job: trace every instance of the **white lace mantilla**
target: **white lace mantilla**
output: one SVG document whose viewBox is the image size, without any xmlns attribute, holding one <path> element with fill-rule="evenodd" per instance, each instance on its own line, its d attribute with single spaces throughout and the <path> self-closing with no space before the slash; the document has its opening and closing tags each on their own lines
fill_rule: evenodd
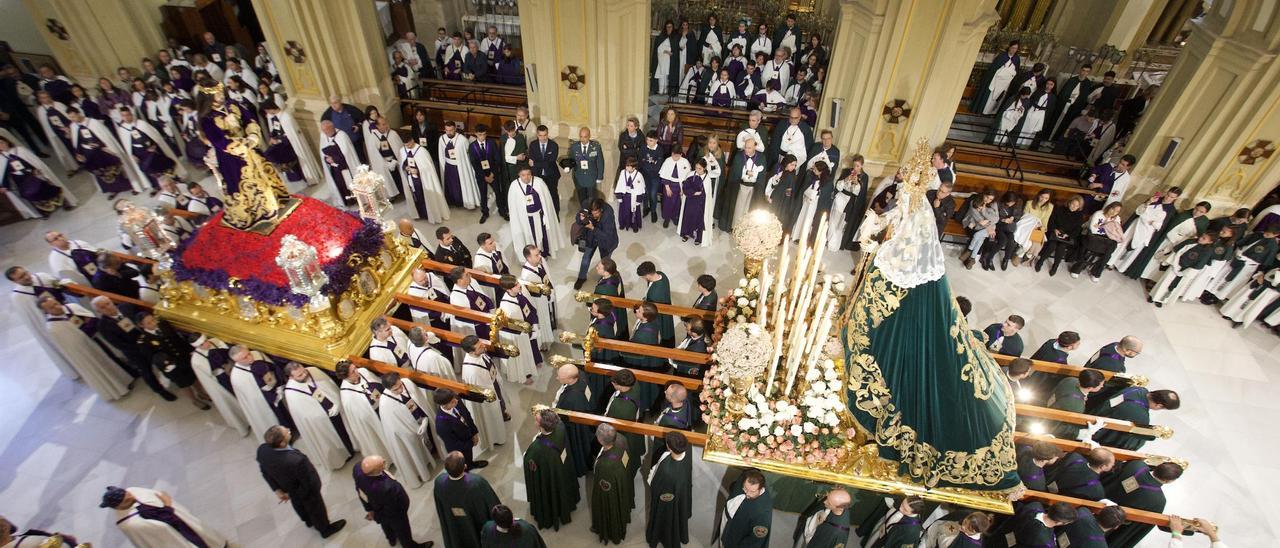
<svg viewBox="0 0 1280 548">
<path fill-rule="evenodd" d="M 880 246 L 873 263 L 889 281 L 900 287 L 909 289 L 928 282 L 940 279 L 945 273 L 945 259 L 942 246 L 938 238 L 936 223 L 932 208 L 927 205 L 925 194 L 904 192 L 898 206 L 886 214 L 882 220 L 885 225 L 893 227 L 892 236 Z"/>
</svg>

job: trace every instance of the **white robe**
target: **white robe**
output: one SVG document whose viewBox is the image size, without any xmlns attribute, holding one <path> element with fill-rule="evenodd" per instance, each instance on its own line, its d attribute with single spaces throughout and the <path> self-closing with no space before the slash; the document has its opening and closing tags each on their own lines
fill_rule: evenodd
<svg viewBox="0 0 1280 548">
<path fill-rule="evenodd" d="M 798 160 L 798 165 L 805 165 L 808 158 L 808 152 L 803 132 L 799 126 L 793 125 L 788 127 L 780 137 L 781 141 L 779 145 L 780 154 L 790 153 Z"/>
<path fill-rule="evenodd" d="M 148 185 L 144 185 L 145 176 L 137 171 L 136 165 L 128 151 L 122 147 L 117 138 L 103 122 L 96 119 L 86 118 L 82 121 L 71 125 L 71 140 L 73 149 L 78 145 L 81 128 L 86 128 L 92 132 L 93 136 L 101 142 L 105 151 L 117 157 L 121 163 L 122 174 L 130 180 L 132 188 L 138 192 L 142 192 Z"/>
<path fill-rule="evenodd" d="M 339 390 L 343 421 L 353 445 L 365 456 L 377 455 L 387 457 L 389 454 L 383 438 L 382 424 L 374 404 L 370 402 L 371 396 L 375 402 L 379 402 L 380 398 L 370 385 L 371 382 L 380 382 L 374 373 L 362 368 L 357 370 L 359 378 L 356 384 L 344 379 L 341 383 Z"/>
<path fill-rule="evenodd" d="M 670 66 L 673 50 L 670 38 L 663 38 L 656 47 L 655 66 L 653 76 L 657 81 L 657 91 L 660 96 L 666 94 L 667 90 Z"/>
<path fill-rule="evenodd" d="M 496 400 L 492 402 L 479 402 L 463 400 L 477 427 L 479 440 L 474 449 L 474 454 L 483 454 L 496 445 L 504 443 L 507 437 L 507 428 L 502 416 L 501 402 Z M 463 382 L 482 388 L 495 389 L 500 381 L 496 371 L 486 370 L 482 358 L 466 354 L 463 359 L 461 378 Z M 499 366 L 495 362 L 494 369 Z"/>
<path fill-rule="evenodd" d="M 643 206 L 643 200 L 646 190 L 646 182 L 643 175 L 637 170 L 629 172 L 625 169 L 619 171 L 617 180 L 614 186 L 612 200 L 616 210 L 620 210 L 622 206 L 619 195 L 629 195 L 632 209 L 637 212 L 641 210 Z M 631 177 L 631 182 L 627 184 L 627 177 Z"/>
<path fill-rule="evenodd" d="M 411 488 L 420 486 L 432 478 L 431 469 L 437 462 L 425 444 L 423 434 L 426 430 L 424 423 L 428 423 L 433 419 L 417 387 L 410 380 L 402 379 L 405 394 L 398 396 L 387 390 L 379 400 L 379 414 L 382 426 L 383 438 L 389 453 L 388 457 L 396 466 L 398 478 L 405 482 Z M 427 416 L 421 422 L 415 419 L 409 405 L 421 408 Z"/>
<path fill-rule="evenodd" d="M 1248 328 L 1259 316 L 1264 309 L 1280 297 L 1280 290 L 1275 289 L 1280 283 L 1280 268 L 1274 268 L 1264 276 L 1264 281 L 1270 286 L 1262 289 L 1256 298 L 1251 298 L 1255 288 L 1246 285 L 1236 290 L 1221 308 L 1220 313 L 1231 320 L 1243 323 L 1242 327 Z"/>
<path fill-rule="evenodd" d="M 230 374 L 231 382 L 235 396 L 256 439 L 262 439 L 268 429 L 280 421 L 264 397 L 262 388 L 257 383 L 252 372 L 249 368 L 233 364 Z"/>
<path fill-rule="evenodd" d="M 1175 301 L 1183 295 L 1191 277 L 1196 274 L 1198 269 L 1189 269 L 1181 268 L 1178 263 L 1184 254 L 1197 247 L 1197 243 L 1192 243 L 1177 250 L 1161 261 L 1161 265 L 1168 265 L 1167 269 L 1162 272 L 1156 284 L 1149 293 L 1149 298 L 1156 303 L 1164 304 L 1170 301 Z M 1179 280 L 1177 286 L 1173 288 L 1173 281 Z"/>
<path fill-rule="evenodd" d="M 75 323 L 75 318 L 82 322 L 87 319 L 94 318 L 94 314 L 76 303 L 67 303 L 68 319 L 59 320 L 48 318 L 46 327 L 53 343 L 62 355 L 64 360 L 72 365 L 90 388 L 105 400 L 111 401 L 122 398 L 129 393 L 130 376 L 91 338 L 81 331 Z"/>
<path fill-rule="evenodd" d="M 1015 127 L 1024 116 L 1027 109 L 1020 98 L 1009 103 L 1007 107 L 999 114 L 998 121 L 998 125 L 994 141 L 995 145 L 1001 145 L 1010 144 L 1016 136 L 1012 134 Z"/>
<path fill-rule="evenodd" d="M 451 359 L 443 355 L 436 349 L 430 345 L 432 341 L 428 341 L 427 346 L 419 347 L 410 343 L 409 350 L 410 367 L 418 372 L 451 380 L 457 379 Z"/>
<path fill-rule="evenodd" d="M 345 160 L 347 167 L 342 173 L 346 188 L 351 191 L 353 171 L 360 165 L 360 159 L 349 136 L 341 130 L 335 130 L 335 134 L 331 137 L 321 132 L 318 138 L 319 142 L 317 149 L 321 159 L 324 176 L 331 194 L 330 203 L 340 207 L 344 205 L 342 195 L 329 167 L 324 160 L 325 156 L 324 149 L 336 143 Z"/>
<path fill-rule="evenodd" d="M 399 172 L 403 178 L 398 161 L 388 161 L 384 159 L 380 152 L 379 148 L 381 141 L 378 136 L 380 133 L 374 128 L 365 133 L 364 143 L 366 150 L 370 170 L 382 176 L 388 199 L 399 195 L 400 190 L 396 187 L 392 172 Z M 392 130 L 387 133 L 387 142 L 393 157 L 397 157 L 398 153 L 405 147 L 397 132 Z"/>
<path fill-rule="evenodd" d="M 1017 145 L 1023 147 L 1029 147 L 1036 134 L 1042 130 L 1045 122 L 1047 102 L 1050 95 L 1046 93 L 1037 98 L 1035 102 L 1031 104 L 1027 111 L 1025 120 L 1021 129 Z M 1028 83 L 1034 83 L 1036 79 L 1032 78 Z"/>
<path fill-rule="evenodd" d="M 73 206 L 77 206 L 78 202 L 58 175 L 42 160 L 25 147 L 15 144 L 8 154 L 21 158 L 41 173 L 49 183 L 61 189 L 64 203 Z M 44 216 L 16 192 L 11 191 L 6 193 L 6 196 L 14 207 L 20 212 L 24 219 L 40 219 Z M 4 185 L 5 172 L 0 169 L 0 185 Z"/>
<path fill-rule="evenodd" d="M 766 149 L 763 137 L 758 128 L 747 127 L 740 131 L 735 138 L 735 144 L 736 150 L 742 150 L 745 146 L 746 139 L 750 138 L 756 142 L 756 150 L 758 154 L 763 153 Z"/>
<path fill-rule="evenodd" d="M 1235 249 L 1231 259 L 1243 261 L 1244 265 L 1234 278 L 1228 281 L 1224 275 L 1217 283 L 1210 285 L 1210 292 L 1220 299 L 1226 299 L 1233 295 L 1238 288 L 1246 284 L 1258 270 L 1259 265 L 1246 257 L 1244 253 L 1253 246 L 1262 244 L 1262 239 L 1248 246 Z"/>
<path fill-rule="evenodd" d="M 474 170 L 469 159 L 469 140 L 460 133 L 456 133 L 453 138 L 443 133 L 439 138 L 437 152 L 437 164 L 440 170 L 440 177 L 442 192 L 446 180 L 445 173 L 446 165 L 456 165 L 462 195 L 464 209 L 475 209 L 480 203 L 481 197 Z M 453 142 L 455 155 L 452 159 L 447 157 L 445 144 L 449 142 Z M 487 192 L 484 198 L 487 199 Z"/>
<path fill-rule="evenodd" d="M 717 231 L 713 230 L 714 222 L 714 207 L 717 197 L 716 192 L 726 167 L 715 153 L 708 153 L 702 158 L 708 166 L 704 180 L 704 210 L 703 221 L 704 231 L 702 237 L 701 247 L 710 247 Z"/>
<path fill-rule="evenodd" d="M 518 278 L 524 282 L 540 283 L 550 290 L 550 294 L 544 294 L 536 297 L 528 294 L 537 312 L 538 318 L 537 340 L 541 348 L 548 348 L 554 341 L 555 295 L 554 288 L 551 282 L 548 270 L 545 263 L 542 264 L 544 274 L 539 274 L 536 268 L 526 262 L 522 266 Z"/>
<path fill-rule="evenodd" d="M 827 248 L 831 251 L 839 251 L 844 232 L 846 221 L 846 210 L 849 205 L 857 196 L 861 189 L 859 182 L 855 177 L 836 180 L 830 215 L 828 219 Z M 848 191 L 852 196 L 843 193 Z"/>
<path fill-rule="evenodd" d="M 1174 246 L 1188 238 L 1195 237 L 1197 230 L 1193 217 L 1189 217 L 1170 229 L 1161 242 L 1155 253 L 1149 261 L 1141 275 L 1142 279 L 1155 280 L 1160 276 L 1159 266 L 1166 257 L 1173 252 Z"/>
<path fill-rule="evenodd" d="M 216 409 L 230 428 L 235 429 L 242 437 L 249 433 L 249 425 L 244 413 L 234 395 L 219 383 L 207 357 L 207 351 L 196 348 L 191 352 L 191 366 L 197 378 Z M 210 339 L 215 348 L 227 348 L 226 343 L 216 339 Z M 227 368 L 232 367 L 232 363 L 229 359 L 222 367 Z"/>
<path fill-rule="evenodd" d="M 147 121 L 143 119 L 136 119 L 130 128 L 122 124 L 116 130 L 120 143 L 124 150 L 129 152 L 129 161 L 133 163 L 133 169 L 138 173 L 146 176 L 141 167 L 132 153 L 133 135 L 131 129 L 137 131 L 151 139 L 157 147 L 157 152 L 169 158 L 175 164 L 174 171 L 177 176 L 183 178 L 189 177 L 184 161 L 181 156 L 177 155 L 169 145 L 166 137 Z"/>
<path fill-rule="evenodd" d="M 1211 286 L 1215 284 L 1220 277 L 1224 277 L 1228 271 L 1231 258 L 1227 257 L 1223 260 L 1213 260 L 1207 265 L 1180 283 L 1184 285 L 1181 297 L 1181 301 L 1198 301 L 1200 296 Z"/>
<path fill-rule="evenodd" d="M 49 268 L 54 274 L 84 286 L 88 286 L 88 281 L 76 266 L 76 261 L 72 260 L 72 251 L 85 250 L 97 252 L 97 248 L 82 239 L 73 239 L 69 242 L 71 246 L 66 252 L 57 248 L 49 248 Z M 90 273 L 98 268 L 94 265 Z"/>
<path fill-rule="evenodd" d="M 300 382 L 290 378 L 285 384 L 284 395 L 290 414 L 300 434 L 300 440 L 305 452 L 318 464 L 333 469 L 341 468 L 351 456 L 341 439 L 330 417 L 341 414 L 339 388 L 320 368 L 307 367 L 313 386 L 306 382 Z M 326 412 L 319 400 L 322 396 L 332 407 Z"/>
<path fill-rule="evenodd" d="M 1126 229 L 1122 243 L 1111 256 L 1108 264 L 1121 271 L 1127 270 L 1140 254 L 1141 250 L 1149 244 L 1152 238 L 1161 228 L 1167 213 L 1162 203 L 1158 202 L 1154 204 L 1145 204 L 1138 212 L 1138 218 Z"/>
<path fill-rule="evenodd" d="M 531 326 L 533 331 L 529 333 L 513 333 L 503 330 L 499 337 L 509 344 L 515 344 L 519 351 L 519 356 L 504 359 L 504 370 L 506 379 L 509 383 L 518 384 L 524 383 L 527 377 L 536 374 L 538 364 L 534 361 L 532 349 L 539 335 L 540 325 L 535 323 Z M 499 309 L 506 313 L 509 318 L 528 322 L 528 318 L 518 303 L 518 298 L 503 291 L 499 300 Z M 530 302 L 532 307 L 532 300 L 521 286 L 520 290 Z"/>
<path fill-rule="evenodd" d="M 986 103 L 983 107 L 981 114 L 989 115 L 994 113 L 1001 101 L 1005 92 L 1012 81 L 1016 76 L 1018 67 L 1014 63 L 1012 59 L 1007 59 L 1004 65 L 997 70 L 988 86 L 989 94 Z"/>
<path fill-rule="evenodd" d="M 282 130 L 289 141 L 290 145 L 298 159 L 299 165 L 308 186 L 316 185 L 327 177 L 327 170 L 312 152 L 314 149 L 309 148 L 306 141 L 291 114 L 282 110 L 273 116 L 278 119 Z M 269 125 L 273 115 L 267 115 Z"/>
<path fill-rule="evenodd" d="M 449 294 L 449 302 L 453 305 L 473 310 L 478 310 L 471 303 L 464 288 L 456 284 Z M 476 334 L 475 326 L 471 321 L 455 316 L 451 318 L 451 330 L 463 336 Z M 487 296 L 490 292 L 473 280 L 472 283 L 475 287 L 475 290 Z"/>
<path fill-rule="evenodd" d="M 392 365 L 400 366 L 400 359 L 406 359 L 410 345 L 406 334 L 398 326 L 390 326 L 391 335 L 387 342 L 380 341 L 375 338 L 371 339 L 368 349 L 369 359 Z M 393 351 L 389 346 L 388 342 L 394 342 L 395 346 Z"/>
<path fill-rule="evenodd" d="M 801 193 L 801 208 L 799 213 L 796 218 L 790 233 L 792 238 L 798 239 L 803 230 L 803 227 L 807 224 L 815 223 L 814 219 L 817 206 L 820 180 L 814 178 L 810 183 Z M 816 229 L 816 224 L 809 229 L 812 234 Z"/>
<path fill-rule="evenodd" d="M 555 252 L 568 244 L 568 239 L 558 216 L 554 211 L 550 192 L 540 177 L 533 177 L 531 184 L 541 202 L 541 210 L 532 214 L 527 211 L 527 203 L 524 189 L 526 185 L 518 179 L 512 182 L 508 191 L 508 208 L 511 218 L 509 225 L 512 237 L 513 249 L 518 253 L 522 253 L 525 246 L 532 244 L 543 247 L 541 230 L 536 230 L 539 225 L 544 226 L 547 240 L 545 247 L 550 253 L 550 257 L 554 257 Z M 531 229 L 529 222 L 532 217 L 535 229 Z"/>
<path fill-rule="evenodd" d="M 413 148 L 405 147 L 400 149 L 399 154 L 407 201 L 413 204 L 412 187 L 414 183 L 408 173 L 411 168 L 417 171 L 427 211 L 426 221 L 433 224 L 439 224 L 450 219 L 450 211 L 444 196 L 444 191 L 440 176 L 428 150 L 424 147 L 414 143 Z M 414 211 L 416 217 L 422 219 L 417 213 L 415 206 Z"/>
<path fill-rule="evenodd" d="M 136 548 L 180 548 L 195 546 L 168 524 L 160 521 L 148 520 L 136 515 L 137 505 L 125 510 L 116 510 L 116 525 Z M 227 545 L 227 539 L 217 531 L 207 526 L 187 509 L 175 501 L 172 507 L 175 515 L 189 527 L 210 547 L 221 547 Z M 158 507 L 163 506 L 158 491 L 139 487 L 132 487 L 124 489 L 141 504 Z"/>
<path fill-rule="evenodd" d="M 81 375 L 77 371 L 62 355 L 58 350 L 46 326 L 45 314 L 37 305 L 37 300 L 40 295 L 35 293 L 34 287 L 15 286 L 11 293 L 11 309 L 17 312 L 23 319 L 35 340 L 62 375 L 73 380 L 79 379 Z M 37 279 L 37 285 L 51 287 L 61 283 L 55 278 L 47 274 L 32 272 L 32 276 Z"/>
<path fill-rule="evenodd" d="M 55 155 L 66 169 L 76 169 L 78 164 L 71 152 L 67 150 L 66 146 L 50 122 L 48 110 L 52 109 L 58 111 L 65 119 L 68 106 L 60 102 L 55 101 L 48 105 L 36 105 L 36 116 L 46 136 Z M 69 130 L 71 123 L 68 117 L 66 122 Z M 14 146 L 20 144 L 13 141 Z"/>
<path fill-rule="evenodd" d="M 434 295 L 438 293 L 448 297 L 450 291 L 441 276 L 433 272 L 429 272 L 426 285 L 419 285 L 415 282 L 411 282 L 406 291 L 408 295 L 426 300 L 435 300 Z M 430 324 L 430 314 L 425 310 L 411 307 L 410 312 L 415 323 Z M 445 314 L 441 316 L 447 323 L 453 319 L 451 315 Z"/>
</svg>

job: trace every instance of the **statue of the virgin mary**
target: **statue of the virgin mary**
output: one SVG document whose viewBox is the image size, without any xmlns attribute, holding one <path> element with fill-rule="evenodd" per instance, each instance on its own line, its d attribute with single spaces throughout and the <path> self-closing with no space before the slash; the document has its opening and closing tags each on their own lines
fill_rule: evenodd
<svg viewBox="0 0 1280 548">
<path fill-rule="evenodd" d="M 212 158 L 206 158 L 223 191 L 225 207 L 221 223 L 226 226 L 241 230 L 268 233 L 298 202 L 290 196 L 286 187 L 274 167 L 258 149 L 263 135 L 255 117 L 241 105 L 228 101 L 222 84 L 206 79 L 199 84 L 196 101 L 201 133 L 212 149 Z"/>
<path fill-rule="evenodd" d="M 908 164 L 898 206 L 882 216 L 871 215 L 859 229 L 865 253 L 844 320 L 841 336 L 848 369 L 848 405 L 860 432 L 876 445 L 879 457 L 896 464 L 899 476 L 930 488 L 953 488 L 981 491 L 1012 491 L 1020 487 L 1014 442 L 1014 398 L 1001 370 L 979 341 L 975 339 L 957 305 L 945 275 L 944 258 L 933 214 L 925 194 L 936 173 L 929 163 L 931 151 L 922 139 Z"/>
</svg>

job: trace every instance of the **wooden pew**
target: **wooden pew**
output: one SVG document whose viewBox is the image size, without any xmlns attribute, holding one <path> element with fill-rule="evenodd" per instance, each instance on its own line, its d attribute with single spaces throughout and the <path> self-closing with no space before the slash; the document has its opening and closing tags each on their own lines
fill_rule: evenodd
<svg viewBox="0 0 1280 548">
<path fill-rule="evenodd" d="M 1074 195 L 1082 195 L 1087 199 L 1093 196 L 1101 196 L 1102 194 L 1088 189 L 1075 180 L 1069 178 L 1027 173 L 1022 180 L 1008 175 L 1003 169 L 994 167 L 959 164 L 956 170 L 954 190 L 960 193 L 980 192 L 986 188 L 991 188 L 997 193 L 997 197 L 1007 191 L 1015 192 L 1028 200 L 1033 199 L 1037 193 L 1044 189 L 1051 191 L 1053 202 L 1057 204 L 1064 203 Z"/>
<path fill-rule="evenodd" d="M 1080 167 L 1079 163 L 1068 163 L 1064 158 L 1061 162 L 1054 160 L 1048 160 L 1032 157 L 1025 157 L 1022 150 L 1018 151 L 1015 164 L 1013 156 L 1006 152 L 998 151 L 994 149 L 974 149 L 958 145 L 953 159 L 960 165 L 977 165 L 1002 168 L 1007 167 L 1011 168 L 1015 166 L 1028 174 L 1042 174 L 1072 178 L 1078 174 Z"/>
<path fill-rule="evenodd" d="M 423 108 L 433 125 L 443 131 L 444 121 L 454 121 L 462 124 L 458 131 L 465 133 L 480 124 L 486 124 L 490 129 L 489 135 L 496 136 L 505 120 L 514 118 L 514 107 L 495 106 L 461 102 L 452 102 L 428 100 L 404 99 L 401 103 L 402 115 L 405 120 L 412 120 L 414 109 Z"/>
<path fill-rule="evenodd" d="M 552 409 L 558 414 L 570 422 L 592 426 L 604 423 L 610 424 L 619 431 L 639 434 L 660 439 L 667 431 L 678 431 L 685 435 L 692 446 L 705 447 L 707 440 L 707 435 L 681 430 L 668 428 L 650 424 L 607 417 L 599 415 L 559 409 Z M 1048 503 L 1061 502 L 1089 508 L 1096 511 L 1106 506 L 1103 503 L 1059 495 L 1052 493 L 1036 491 L 1027 491 L 1022 500 L 1032 500 Z M 1168 526 L 1170 516 L 1162 514 L 1129 508 L 1125 508 L 1127 521 L 1148 524 L 1164 527 Z"/>
<path fill-rule="evenodd" d="M 659 313 L 679 317 L 699 317 L 707 321 L 714 321 L 716 312 L 680 306 L 660 303 L 654 303 Z M 575 300 L 582 303 L 589 303 L 597 298 L 604 298 L 608 300 L 616 307 L 621 307 L 630 310 L 645 301 L 635 299 L 590 293 L 585 291 L 578 291 L 575 296 Z"/>
<path fill-rule="evenodd" d="M 527 104 L 527 95 L 525 87 L 487 82 L 477 82 L 462 80 L 446 80 L 434 78 L 419 78 L 421 100 L 433 100 L 445 102 L 470 103 L 483 105 L 507 107 L 511 108 Z"/>
</svg>

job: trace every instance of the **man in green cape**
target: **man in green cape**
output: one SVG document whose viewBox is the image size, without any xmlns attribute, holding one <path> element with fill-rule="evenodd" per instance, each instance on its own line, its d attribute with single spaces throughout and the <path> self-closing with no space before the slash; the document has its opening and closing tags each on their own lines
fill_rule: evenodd
<svg viewBox="0 0 1280 548">
<path fill-rule="evenodd" d="M 591 404 L 591 392 L 576 365 L 567 364 L 560 367 L 556 373 L 557 379 L 562 385 L 553 399 L 553 408 L 590 413 L 596 412 Z M 576 423 L 566 423 L 566 430 L 569 456 L 575 472 L 575 477 L 584 476 L 591 468 L 591 451 L 593 434 L 590 426 Z"/>
<path fill-rule="evenodd" d="M 1035 440 L 1031 445 L 1020 447 L 1018 451 L 1018 474 L 1026 489 L 1036 491 L 1042 491 L 1046 490 L 1045 467 L 1055 463 L 1063 456 L 1063 451 L 1055 445 L 1043 440 Z"/>
<path fill-rule="evenodd" d="M 688 402 L 688 390 L 682 385 L 675 382 L 669 382 L 664 391 L 665 403 L 655 423 L 656 425 L 669 428 L 684 430 L 692 430 L 692 416 L 691 411 L 693 406 Z M 660 457 L 665 453 L 665 447 L 660 440 L 655 440 L 650 456 L 650 465 L 655 465 Z"/>
<path fill-rule="evenodd" d="M 623 369 L 614 373 L 611 382 L 614 392 L 606 407 L 605 416 L 633 422 L 639 421 L 640 410 L 637 402 L 630 393 L 637 382 L 634 375 L 630 370 Z M 645 439 L 644 435 L 628 432 L 620 433 L 626 440 L 627 451 L 629 458 L 629 472 L 634 475 L 639 469 L 644 455 Z"/>
<path fill-rule="evenodd" d="M 631 512 L 635 506 L 634 495 L 633 477 L 629 469 L 629 457 L 626 450 L 626 442 L 612 425 L 604 423 L 597 426 L 596 439 L 602 448 L 594 464 L 594 476 L 590 495 L 591 529 L 603 544 L 621 543 L 625 537 L 627 527 L 631 518 Z"/>
<path fill-rule="evenodd" d="M 1069 497 L 1098 501 L 1106 497 L 1100 478 L 1102 474 L 1111 471 L 1115 464 L 1114 454 L 1106 448 L 1098 447 L 1084 453 L 1070 453 L 1051 466 L 1046 468 L 1047 491 Z"/>
<path fill-rule="evenodd" d="M 1119 472 L 1109 475 L 1104 482 L 1107 498 L 1122 507 L 1160 513 L 1164 511 L 1166 501 L 1162 486 L 1177 480 L 1183 472 L 1183 468 L 1174 463 L 1166 462 L 1153 467 L 1142 461 L 1134 460 L 1125 464 Z M 1107 544 L 1112 548 L 1130 548 L 1137 545 L 1153 527 L 1153 525 L 1134 522 L 1130 522 L 1107 534 Z"/>
<path fill-rule="evenodd" d="M 644 261 L 637 267 L 636 274 L 648 283 L 645 296 L 643 300 L 652 303 L 671 304 L 670 283 L 668 276 L 664 273 L 658 270 L 652 261 Z M 674 347 L 675 341 L 674 319 L 669 315 L 663 314 L 658 316 L 659 330 L 659 344 L 668 347 Z"/>
<path fill-rule="evenodd" d="M 767 162 L 763 148 L 758 146 L 754 137 L 741 141 L 743 148 L 734 153 L 727 173 L 721 177 L 725 182 L 722 188 L 716 193 L 715 214 L 715 225 L 723 231 L 731 233 L 736 214 L 744 213 L 759 204 L 747 202 L 742 213 L 737 211 L 740 193 L 746 193 L 744 200 L 748 200 L 755 195 L 756 185 L 763 187 L 768 177 L 761 176 L 766 172 Z"/>
<path fill-rule="evenodd" d="M 649 486 L 648 511 L 649 515 L 646 527 L 646 541 L 651 548 L 655 548 L 660 544 L 666 548 L 676 548 L 689 542 L 688 522 L 692 513 L 692 459 L 689 455 L 689 443 L 681 432 L 666 432 L 663 438 L 667 451 L 650 472 L 647 481 Z"/>
<path fill-rule="evenodd" d="M 1064 502 L 1057 502 L 1047 506 L 1039 502 L 1028 502 L 1019 506 L 1014 516 L 1001 522 L 994 532 L 987 535 L 983 546 L 990 548 L 1001 547 L 1047 547 L 1055 546 L 1055 528 L 1067 526 L 1076 521 L 1076 508 Z"/>
<path fill-rule="evenodd" d="M 654 346 L 660 343 L 660 328 L 659 315 L 656 307 L 653 303 L 645 302 L 636 307 L 637 324 L 631 335 L 630 342 Z M 652 356 L 637 354 L 623 354 L 622 358 L 627 367 L 634 369 L 663 373 L 668 371 L 668 362 L 664 359 Z M 632 397 L 636 400 L 641 414 L 649 412 L 659 398 L 660 386 L 652 383 L 640 383 L 632 392 Z"/>
<path fill-rule="evenodd" d="M 580 498 L 576 475 L 569 457 L 566 428 L 554 410 L 541 408 L 536 414 L 536 421 L 539 431 L 524 454 L 524 475 L 529 504 L 529 514 L 537 523 L 539 528 L 552 528 L 559 531 L 560 525 L 571 523 L 571 513 L 575 510 Z"/>
<path fill-rule="evenodd" d="M 1058 546 L 1064 546 L 1074 548 L 1109 548 L 1106 539 L 1107 534 L 1124 524 L 1126 517 L 1124 509 L 1118 506 L 1110 505 L 1100 509 L 1095 515 L 1089 508 L 1081 506 L 1076 509 L 1077 516 L 1075 521 L 1070 524 L 1056 528 Z"/>
<path fill-rule="evenodd" d="M 731 485 L 718 530 L 718 546 L 726 548 L 768 548 L 770 539 L 773 511 L 773 498 L 771 493 L 767 492 L 765 479 L 759 470 L 753 468 L 745 470 L 740 478 Z"/>
<path fill-rule="evenodd" d="M 852 498 L 848 491 L 842 488 L 834 488 L 823 497 L 817 498 L 800 514 L 793 537 L 796 546 L 806 548 L 834 548 L 843 547 L 848 544 L 851 530 L 850 509 Z"/>
<path fill-rule="evenodd" d="M 922 520 L 925 514 L 925 502 L 920 496 L 911 495 L 901 499 L 890 512 L 874 512 L 858 529 L 857 533 L 862 540 L 864 548 L 897 548 L 917 545 L 923 533 Z M 886 498 L 887 504 L 893 499 Z"/>
<path fill-rule="evenodd" d="M 449 452 L 445 459 L 445 471 L 434 479 L 433 494 L 445 548 L 478 548 L 480 544 L 480 532 L 492 508 L 501 502 L 485 478 L 467 472 L 465 456 L 460 452 Z"/>
<path fill-rule="evenodd" d="M 496 505 L 490 512 L 491 519 L 483 526 L 481 534 L 481 546 L 486 547 L 517 548 L 543 548 L 547 546 L 534 526 L 523 520 L 515 519 L 511 509 L 504 505 Z"/>
<path fill-rule="evenodd" d="M 1054 409 L 1076 413 L 1084 413 L 1087 399 L 1089 395 L 1102 389 L 1105 379 L 1101 372 L 1091 369 L 1082 369 L 1076 377 L 1062 377 L 1055 386 L 1047 401 L 1047 407 Z M 1050 432 L 1056 437 L 1063 439 L 1078 440 L 1082 426 L 1073 423 L 1063 422 L 1055 422 Z"/>
<path fill-rule="evenodd" d="M 1159 276 L 1158 266 L 1162 260 L 1172 252 L 1174 246 L 1188 238 L 1193 238 L 1206 232 L 1209 221 L 1207 214 L 1211 207 L 1210 203 L 1201 201 L 1192 210 L 1181 212 L 1171 218 L 1167 217 L 1162 229 L 1142 251 L 1136 260 L 1123 273 L 1130 278 L 1153 280 Z"/>
<path fill-rule="evenodd" d="M 1180 408 L 1180 398 L 1177 392 L 1170 390 L 1160 390 L 1150 391 L 1143 387 L 1130 387 L 1119 394 L 1089 407 L 1088 412 L 1092 415 L 1131 422 L 1135 425 L 1143 427 L 1151 426 L 1150 415 L 1151 410 L 1174 410 Z M 1092 439 L 1100 445 L 1120 449 L 1137 450 L 1155 437 L 1107 429 L 1097 431 Z"/>
</svg>

